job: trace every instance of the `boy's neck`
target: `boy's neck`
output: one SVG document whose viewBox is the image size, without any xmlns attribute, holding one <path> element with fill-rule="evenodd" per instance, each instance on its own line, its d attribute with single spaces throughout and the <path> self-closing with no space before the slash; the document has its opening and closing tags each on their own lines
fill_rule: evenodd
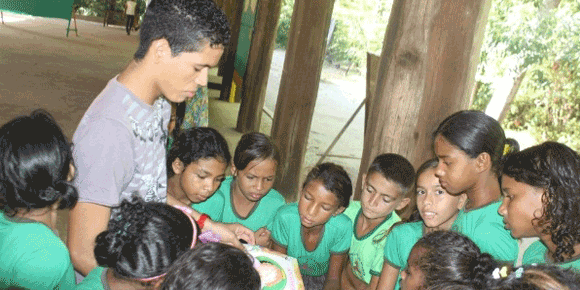
<svg viewBox="0 0 580 290">
<path fill-rule="evenodd" d="M 383 217 L 379 218 L 371 219 L 367 217 L 362 212 L 359 216 L 357 224 L 355 225 L 356 227 L 357 235 L 360 236 L 366 235 L 368 233 L 372 231 L 383 222 L 387 219 L 386 218 L 392 214 L 392 212 Z"/>
<path fill-rule="evenodd" d="M 147 55 L 146 57 L 138 61 L 133 59 L 121 73 L 117 76 L 117 81 L 126 87 L 135 95 L 146 104 L 151 105 L 160 97 L 161 93 L 156 84 L 156 80 L 154 76 L 155 71 L 152 67 L 153 65 Z"/>
<path fill-rule="evenodd" d="M 499 182 L 498 178 L 491 172 L 486 173 L 488 174 L 483 174 L 482 176 L 474 186 L 466 191 L 464 192 L 467 194 L 468 200 L 464 210 L 468 211 L 474 209 L 480 208 L 499 200 L 501 193 Z"/>
</svg>

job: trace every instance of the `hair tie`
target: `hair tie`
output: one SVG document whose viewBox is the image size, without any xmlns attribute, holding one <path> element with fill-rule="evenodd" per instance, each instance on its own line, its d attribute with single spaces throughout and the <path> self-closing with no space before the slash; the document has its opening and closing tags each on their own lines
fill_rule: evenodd
<svg viewBox="0 0 580 290">
<path fill-rule="evenodd" d="M 503 155 L 504 155 L 508 154 L 511 150 L 511 146 L 510 145 L 506 143 L 504 146 Z"/>
<path fill-rule="evenodd" d="M 492 273 L 492 277 L 497 280 L 501 278 L 505 278 L 509 275 L 507 273 L 508 269 L 507 266 L 503 266 L 500 268 L 495 268 L 493 272 Z"/>
<path fill-rule="evenodd" d="M 521 278 L 524 272 L 524 271 L 523 267 L 519 267 L 514 273 L 514 274 L 517 279 Z"/>
</svg>

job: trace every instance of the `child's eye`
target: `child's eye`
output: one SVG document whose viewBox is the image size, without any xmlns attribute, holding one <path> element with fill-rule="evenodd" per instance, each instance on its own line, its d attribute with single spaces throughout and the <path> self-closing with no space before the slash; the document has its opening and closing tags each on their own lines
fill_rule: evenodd
<svg viewBox="0 0 580 290">
<path fill-rule="evenodd" d="M 255 176 L 247 176 L 247 179 L 251 180 L 255 179 Z"/>
<path fill-rule="evenodd" d="M 446 193 L 442 190 L 437 190 L 436 193 L 437 195 L 441 195 Z"/>
<path fill-rule="evenodd" d="M 309 195 L 305 194 L 304 193 L 304 198 L 307 200 L 311 200 L 311 197 Z"/>
<path fill-rule="evenodd" d="M 322 206 L 322 209 L 326 211 L 330 211 L 332 209 L 330 207 Z"/>
<path fill-rule="evenodd" d="M 426 193 L 425 192 L 424 190 L 417 190 L 416 194 L 418 195 L 422 195 Z"/>
<path fill-rule="evenodd" d="M 198 174 L 198 176 L 197 174 L 198 178 L 203 179 L 207 178 L 209 176 L 203 175 Z"/>
<path fill-rule="evenodd" d="M 392 201 L 388 198 L 384 197 L 383 200 L 385 203 L 389 203 Z"/>
</svg>

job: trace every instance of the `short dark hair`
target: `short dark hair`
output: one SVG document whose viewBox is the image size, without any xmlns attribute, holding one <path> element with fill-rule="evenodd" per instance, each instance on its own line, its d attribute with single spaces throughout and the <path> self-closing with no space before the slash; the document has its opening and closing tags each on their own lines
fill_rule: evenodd
<svg viewBox="0 0 580 290">
<path fill-rule="evenodd" d="M 412 191 L 415 178 L 415 171 L 413 165 L 404 157 L 400 155 L 392 153 L 378 155 L 372 162 L 367 172 L 367 176 L 373 173 L 379 173 L 386 179 L 396 184 L 400 187 L 402 196 L 408 197 Z"/>
<path fill-rule="evenodd" d="M 140 41 L 139 46 L 134 56 L 137 60 L 143 59 L 150 47 L 152 42 L 159 39 L 167 39 L 173 56 L 176 56 L 183 52 L 199 52 L 207 43 L 212 47 L 228 44 L 230 37 L 230 29 L 226 16 L 216 5 L 212 0 L 152 0 L 147 9 L 140 30 Z"/>
<path fill-rule="evenodd" d="M 492 162 L 492 168 L 493 172 L 498 173 L 501 159 L 503 153 L 506 140 L 504 132 L 499 123 L 491 117 L 480 111 L 470 110 L 465 110 L 454 113 L 441 122 L 433 135 L 433 139 L 440 135 L 453 145 L 457 147 L 464 152 L 471 158 L 475 158 L 480 154 L 485 152 L 489 154 Z"/>
<path fill-rule="evenodd" d="M 210 242 L 199 246 L 182 255 L 172 266 L 162 284 L 160 289 L 167 290 L 259 290 L 261 285 L 259 274 L 253 266 L 253 263 L 249 256 L 242 251 L 231 246 L 219 243 L 214 243 Z"/>
<path fill-rule="evenodd" d="M 166 273 L 173 262 L 190 248 L 193 240 L 198 238 L 193 236 L 193 225 L 190 219 L 185 213 L 178 209 L 163 203 L 151 202 L 146 202 L 138 196 L 134 196 L 129 200 L 123 200 L 119 206 L 113 208 L 110 220 L 108 224 L 108 229 L 97 236 L 94 252 L 97 264 L 111 268 L 116 276 L 125 279 L 141 279 L 154 277 Z"/>
<path fill-rule="evenodd" d="M 201 159 L 214 158 L 225 163 L 226 165 L 230 163 L 231 157 L 227 142 L 221 134 L 216 130 L 212 128 L 202 127 L 195 127 L 180 132 L 169 151 L 167 161 L 167 171 L 168 177 L 172 177 L 175 173 L 173 170 L 172 163 L 177 159 L 183 162 L 185 166 L 186 166 Z"/>
<path fill-rule="evenodd" d="M 10 216 L 14 216 L 19 209 L 29 210 L 45 208 L 59 202 L 59 209 L 70 208 L 74 206 L 79 198 L 76 188 L 67 180 L 73 160 L 70 144 L 57 123 L 49 113 L 41 109 L 33 111 L 30 115 L 17 117 L 0 127 L 0 209 Z"/>
<path fill-rule="evenodd" d="M 537 219 L 540 225 L 544 227 L 545 234 L 551 235 L 551 239 L 557 247 L 553 255 L 554 261 L 562 262 L 565 256 L 575 255 L 574 246 L 580 242 L 580 224 L 571 221 L 577 220 L 580 213 L 580 156 L 573 150 L 565 145 L 554 142 L 546 142 L 539 145 L 528 148 L 520 152 L 508 154 L 504 159 L 502 169 L 502 175 L 508 176 L 519 182 L 525 183 L 534 187 L 544 189 L 545 193 L 542 198 L 543 208 L 542 216 Z"/>
<path fill-rule="evenodd" d="M 499 267 L 500 263 L 494 260 L 492 256 L 486 253 L 482 253 L 477 245 L 467 237 L 461 234 L 450 231 L 435 231 L 424 236 L 415 244 L 414 248 L 420 247 L 427 251 L 419 258 L 418 267 L 423 272 L 425 288 L 448 283 L 453 283 L 473 286 L 477 289 L 488 289 L 486 284 L 495 268 Z"/>
<path fill-rule="evenodd" d="M 278 163 L 279 161 L 279 153 L 273 141 L 269 137 L 262 133 L 252 132 L 243 135 L 237 145 L 234 154 L 233 162 L 237 170 L 244 170 L 251 161 L 258 160 L 272 159 Z"/>
<path fill-rule="evenodd" d="M 333 163 L 323 163 L 314 167 L 308 174 L 303 184 L 303 189 L 309 183 L 313 181 L 321 181 L 325 188 L 327 190 L 335 194 L 335 195 L 339 201 L 339 206 L 348 207 L 353 189 L 351 180 L 347 173 L 342 166 L 337 165 Z"/>
</svg>

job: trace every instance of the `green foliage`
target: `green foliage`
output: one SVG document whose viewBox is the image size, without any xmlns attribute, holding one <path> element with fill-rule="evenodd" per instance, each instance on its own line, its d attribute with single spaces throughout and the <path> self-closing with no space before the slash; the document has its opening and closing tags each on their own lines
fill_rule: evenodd
<svg viewBox="0 0 580 290">
<path fill-rule="evenodd" d="M 367 52 L 380 52 L 391 7 L 392 1 L 378 0 L 337 0 L 334 7 L 333 18 L 336 24 L 331 41 L 327 46 L 327 55 L 332 61 L 359 66 L 363 65 L 366 60 L 366 56 Z M 283 4 L 282 9 L 276 42 L 278 47 L 285 47 L 287 44 L 294 0 L 285 0 Z"/>
<path fill-rule="evenodd" d="M 495 1 L 491 11 L 483 47 L 478 75 L 480 81 L 507 74 L 514 77 L 526 69 L 526 76 L 513 102 L 503 123 L 506 129 L 529 132 L 540 142 L 552 140 L 564 143 L 576 150 L 580 149 L 580 3 L 574 0 L 562 1 L 556 9 L 548 10 L 543 6 L 546 1 L 534 0 L 507 0 L 503 1 Z M 472 106 L 479 106 L 486 101 L 493 92 L 480 89 Z"/>
<path fill-rule="evenodd" d="M 81 3 L 79 11 L 82 15 L 93 16 L 104 17 L 105 13 L 109 0 L 80 0 Z M 135 0 L 137 3 L 137 7 L 136 11 L 142 14 L 145 11 L 146 5 L 144 0 Z M 124 5 L 126 1 L 124 0 L 117 0 L 114 7 L 116 11 L 124 11 Z"/>
<path fill-rule="evenodd" d="M 478 97 L 474 99 L 472 105 L 471 103 L 470 109 L 475 110 L 485 111 L 485 110 L 491 99 L 493 91 L 491 87 L 491 83 L 487 82 L 479 82 L 478 85 L 479 87 L 477 93 Z"/>
</svg>

